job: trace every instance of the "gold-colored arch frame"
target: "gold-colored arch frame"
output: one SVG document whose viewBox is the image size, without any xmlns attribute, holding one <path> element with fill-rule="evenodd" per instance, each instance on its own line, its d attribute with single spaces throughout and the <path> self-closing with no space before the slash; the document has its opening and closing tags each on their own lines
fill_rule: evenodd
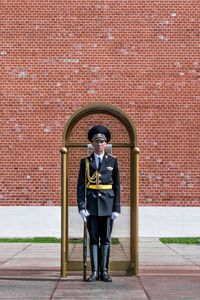
<svg viewBox="0 0 200 300">
<path fill-rule="evenodd" d="M 121 147 L 130 148 L 130 198 L 130 204 L 131 202 L 130 211 L 130 273 L 133 275 L 138 275 L 138 206 L 139 184 L 139 149 L 137 146 L 137 139 L 136 130 L 128 116 L 120 109 L 113 105 L 102 103 L 92 103 L 85 106 L 74 113 L 65 125 L 62 136 L 61 161 L 61 199 L 62 203 L 61 212 L 61 276 L 66 277 L 69 270 L 68 261 L 68 175 L 68 152 L 69 154 L 68 148 L 75 147 L 87 147 L 87 143 L 70 143 L 70 133 L 78 121 L 89 115 L 101 113 L 110 115 L 119 120 L 125 127 L 129 135 L 130 143 L 113 143 L 111 147 Z"/>
</svg>

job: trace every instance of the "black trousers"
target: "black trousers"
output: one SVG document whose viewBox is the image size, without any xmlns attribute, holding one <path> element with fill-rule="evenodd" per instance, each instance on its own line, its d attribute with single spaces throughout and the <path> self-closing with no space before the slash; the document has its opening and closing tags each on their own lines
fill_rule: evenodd
<svg viewBox="0 0 200 300">
<path fill-rule="evenodd" d="M 113 221 L 110 216 L 93 216 L 91 215 L 87 217 L 87 226 L 89 234 L 90 240 L 90 245 L 99 245 L 99 241 L 100 243 L 100 245 L 110 245 L 111 233 L 112 231 Z"/>
</svg>

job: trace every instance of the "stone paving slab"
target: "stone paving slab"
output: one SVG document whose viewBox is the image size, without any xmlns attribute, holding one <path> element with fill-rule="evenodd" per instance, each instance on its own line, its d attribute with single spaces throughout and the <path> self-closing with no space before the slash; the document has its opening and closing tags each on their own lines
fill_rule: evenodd
<svg viewBox="0 0 200 300">
<path fill-rule="evenodd" d="M 17 269 L 18 268 L 12 269 L 0 269 L 0 280 L 5 279 L 15 279 L 28 280 L 35 279 L 39 280 L 43 279 L 50 280 L 50 279 L 59 280 L 60 278 L 60 269 L 58 268 L 54 270 L 49 268 L 45 270 L 44 268 L 40 269 L 35 269 L 32 267 L 31 266 L 31 270 L 30 267 L 27 269 L 21 269 L 23 268 Z"/>
<path fill-rule="evenodd" d="M 198 249 L 200 249 L 200 244 L 181 244 L 169 243 L 167 243 L 163 245 L 166 245 L 167 247 L 174 248 L 180 248 L 191 249 L 195 249 L 193 250 Z"/>
<path fill-rule="evenodd" d="M 157 256 L 147 255 L 145 256 L 140 256 L 139 260 L 139 264 L 142 266 L 143 265 L 150 265 L 154 266 L 161 265 L 188 265 L 192 266 L 194 264 L 193 262 L 186 259 L 184 257 L 178 256 L 167 255 L 163 256 Z"/>
<path fill-rule="evenodd" d="M 58 258 L 59 260 L 60 256 L 60 252 L 59 254 L 57 251 L 51 251 L 53 252 L 49 251 L 50 252 L 42 251 L 24 251 L 22 252 L 17 254 L 17 258 L 53 258 L 51 257 Z"/>
<path fill-rule="evenodd" d="M 193 264 L 198 265 L 200 266 L 200 259 L 195 258 L 191 258 L 189 259 Z"/>
<path fill-rule="evenodd" d="M 154 300 L 200 300 L 200 276 L 176 276 L 170 275 L 172 276 L 141 276 L 141 281 L 149 297 L 149 299 Z"/>
<path fill-rule="evenodd" d="M 107 283 L 100 281 L 92 283 L 83 282 L 81 276 L 69 276 L 63 280 L 53 278 L 51 279 L 34 278 L 32 273 L 32 278 L 28 280 L 24 278 L 18 279 L 0 280 L 0 299 L 56 299 L 126 299 L 133 299 L 170 300 L 181 300 L 185 299 L 192 300 L 199 300 L 200 290 L 199 280 L 200 276 L 180 276 L 172 275 L 168 276 L 166 275 L 160 276 L 142 275 L 139 277 L 113 277 L 113 283 Z"/>
<path fill-rule="evenodd" d="M 55 267 L 60 265 L 60 258 L 52 258 L 54 257 L 48 258 L 26 258 L 20 257 L 22 258 L 13 258 L 6 262 L 5 262 L 3 266 L 0 267 L 4 267 L 4 268 L 12 266 L 13 267 L 22 267 L 22 268 L 27 266 L 38 267 L 43 267 L 51 265 L 51 266 Z"/>
<path fill-rule="evenodd" d="M 183 249 L 179 248 L 181 249 L 177 249 L 173 251 L 180 255 L 199 255 L 200 251 L 200 247 L 199 249 Z"/>
<path fill-rule="evenodd" d="M 159 248 L 166 248 L 166 245 L 160 242 L 156 241 L 148 241 L 144 242 L 139 242 L 139 247 L 141 247 L 141 246 L 145 248 L 145 247 L 152 248 L 150 247 L 156 248 L 154 247 Z"/>
<path fill-rule="evenodd" d="M 13 250 L 14 249 L 19 249 L 19 250 L 24 248 L 32 244 L 28 243 L 0 243 L 0 250 L 3 249 L 9 250 L 9 249 Z"/>
<path fill-rule="evenodd" d="M 25 280 L 1 280 L 0 283 L 0 299 L 5 299 L 26 300 L 30 300 L 28 299 L 35 300 L 49 300 L 51 297 L 56 287 L 57 283 L 57 281 L 51 281 Z"/>
<path fill-rule="evenodd" d="M 160 266 L 162 265 L 157 266 L 153 265 L 155 266 L 140 266 L 140 276 L 143 275 L 182 275 L 180 276 L 185 275 L 191 276 L 196 275 L 200 275 L 200 266 L 195 266 L 197 265 L 191 266 L 176 266 L 178 265 L 172 266 Z"/>
<path fill-rule="evenodd" d="M 167 248 L 150 247 L 152 248 L 144 247 L 146 248 L 141 247 L 139 250 L 139 255 L 142 254 L 157 254 L 155 255 L 160 254 L 166 254 L 175 255 L 179 255 L 179 253 L 174 252 L 176 251 L 171 251 L 173 250 L 166 247 Z"/>
<path fill-rule="evenodd" d="M 180 300 L 184 299 L 193 300 L 200 300 L 200 249 L 199 245 L 179 245 L 171 244 L 165 245 L 159 242 L 159 238 L 140 238 L 139 249 L 139 270 L 140 276 L 136 277 L 123 277 L 119 274 L 113 273 L 113 283 L 106 283 L 101 281 L 93 283 L 87 283 L 82 281 L 82 276 L 79 272 L 71 274 L 65 279 L 60 278 L 60 244 L 32 244 L 28 243 L 18 244 L 0 244 L 0 300 L 13 299 L 25 299 L 23 300 L 36 299 L 93 299 L 125 299 Z M 121 244 L 124 251 L 123 256 L 129 252 L 129 243 L 126 239 L 120 240 Z M 112 259 L 118 256 L 122 258 L 119 246 L 112 246 Z M 82 258 L 82 246 L 77 245 L 77 255 Z M 71 253 L 75 246 L 70 244 L 69 251 Z"/>
<path fill-rule="evenodd" d="M 160 243 L 160 238 L 158 237 L 139 237 L 139 242 L 150 242 L 148 241 L 153 242 L 151 241 L 156 242 Z"/>
<path fill-rule="evenodd" d="M 80 277 L 76 278 L 72 276 L 65 281 L 60 281 L 52 298 L 53 299 L 98 299 L 130 299 L 148 299 L 147 296 L 139 279 L 135 277 L 117 277 L 113 278 L 113 282 L 109 283 L 104 283 L 106 282 L 99 281 L 92 283 L 83 282 Z"/>
</svg>

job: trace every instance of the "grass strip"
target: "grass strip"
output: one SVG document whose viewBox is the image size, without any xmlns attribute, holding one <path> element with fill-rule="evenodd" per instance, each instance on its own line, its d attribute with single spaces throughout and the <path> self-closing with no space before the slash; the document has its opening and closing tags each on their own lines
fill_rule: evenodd
<svg viewBox="0 0 200 300">
<path fill-rule="evenodd" d="M 167 244 L 173 243 L 176 244 L 200 244 L 200 237 L 173 237 L 169 238 L 171 237 L 167 237 L 165 238 L 161 238 L 159 239 L 162 243 Z"/>
<path fill-rule="evenodd" d="M 61 240 L 59 238 L 51 237 L 33 237 L 31 238 L 0 238 L 0 243 L 60 243 Z"/>
<path fill-rule="evenodd" d="M 34 237 L 30 238 L 0 238 L 0 243 L 60 243 L 61 241 L 61 239 L 60 238 L 50 237 Z M 81 244 L 83 241 L 83 239 L 73 238 L 75 239 L 69 239 L 69 243 L 72 244 Z M 119 239 L 117 238 L 112 238 L 112 244 L 119 244 Z"/>
</svg>

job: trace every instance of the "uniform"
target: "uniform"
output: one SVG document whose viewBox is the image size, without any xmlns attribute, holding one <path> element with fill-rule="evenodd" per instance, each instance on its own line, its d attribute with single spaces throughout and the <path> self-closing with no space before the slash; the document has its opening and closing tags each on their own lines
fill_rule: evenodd
<svg viewBox="0 0 200 300">
<path fill-rule="evenodd" d="M 110 155 L 105 153 L 103 157 L 102 163 L 99 172 L 100 175 L 99 180 L 99 185 L 108 185 L 112 185 L 112 189 L 101 189 L 101 186 L 99 190 L 90 188 L 90 185 L 88 186 L 87 191 L 87 207 L 85 207 L 85 180 L 86 160 L 82 158 L 80 165 L 80 170 L 78 180 L 78 206 L 79 210 L 87 208 L 90 215 L 99 216 L 111 216 L 112 212 L 116 211 L 120 213 L 120 182 L 119 175 L 118 162 L 116 158 Z M 90 178 L 97 170 L 97 166 L 95 165 L 94 152 L 91 156 L 86 158 L 89 162 Z"/>
<path fill-rule="evenodd" d="M 93 274 L 89 279 L 89 281 L 94 281 L 98 279 L 97 261 L 99 260 L 99 248 L 100 246 L 101 258 L 101 273 L 107 274 L 101 278 L 105 281 L 112 281 L 108 273 L 108 266 L 110 247 L 110 239 L 112 228 L 112 224 L 113 222 L 111 218 L 113 212 L 120 213 L 120 179 L 117 158 L 105 152 L 102 158 L 102 161 L 100 167 L 97 166 L 95 160 L 95 154 L 93 153 L 88 157 L 81 160 L 77 188 L 77 199 L 79 212 L 86 210 L 89 215 L 87 218 L 87 226 L 90 238 L 90 245 L 91 265 Z M 85 192 L 87 196 L 86 198 L 87 203 L 85 203 Z M 99 127 L 97 131 L 99 133 Z M 107 135 L 107 140 L 109 140 Z"/>
</svg>

